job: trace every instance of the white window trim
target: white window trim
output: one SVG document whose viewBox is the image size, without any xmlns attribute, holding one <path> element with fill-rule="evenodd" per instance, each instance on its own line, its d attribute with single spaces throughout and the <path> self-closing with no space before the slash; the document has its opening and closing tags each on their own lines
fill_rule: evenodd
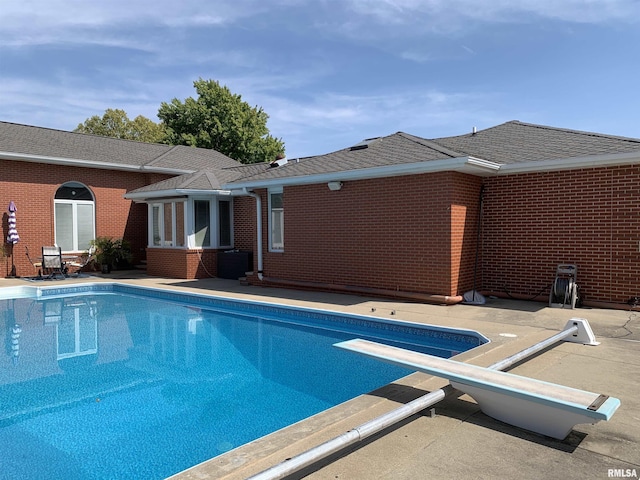
<svg viewBox="0 0 640 480">
<path fill-rule="evenodd" d="M 282 245 L 278 245 L 274 246 L 273 239 L 273 224 L 273 212 L 271 202 L 271 194 L 283 194 L 283 187 L 276 187 L 268 189 L 268 223 L 269 227 L 268 232 L 268 236 L 269 252 L 284 252 L 284 206 L 282 209 L 282 215 L 281 224 L 282 230 L 281 234 L 282 238 Z"/>
<path fill-rule="evenodd" d="M 217 248 L 229 248 L 233 247 L 234 243 L 234 217 L 233 198 L 229 197 L 221 197 L 217 196 L 215 204 L 215 213 L 216 221 L 214 225 L 216 226 L 216 242 Z M 229 209 L 230 213 L 229 218 L 230 226 L 230 245 L 222 245 L 220 242 L 220 219 L 218 218 L 219 210 L 219 204 L 222 202 L 229 202 Z"/>
<path fill-rule="evenodd" d="M 177 245 L 177 233 L 178 231 L 176 203 L 184 203 L 183 210 L 183 231 L 186 237 L 187 227 L 187 210 L 188 206 L 186 201 L 168 200 L 163 202 L 154 202 L 148 204 L 148 235 L 147 244 L 148 248 L 172 248 L 183 249 L 187 247 L 181 245 Z M 172 237 L 171 244 L 166 244 L 164 224 L 164 206 L 171 203 L 171 211 L 172 221 L 171 225 L 172 231 Z M 160 242 L 159 246 L 154 244 L 153 233 L 153 207 L 159 207 L 158 212 L 158 219 Z M 182 238 L 183 244 L 187 245 L 187 238 Z"/>
<path fill-rule="evenodd" d="M 168 203 L 172 203 L 173 229 L 175 239 L 177 230 L 176 203 L 182 203 L 175 200 L 160 201 L 148 203 L 148 236 L 147 243 L 149 248 L 207 249 L 231 248 L 234 244 L 234 230 L 233 226 L 234 218 L 233 199 L 229 197 L 209 196 L 195 196 L 183 200 L 184 206 L 184 229 L 185 235 L 184 242 L 184 246 L 165 245 L 164 230 L 160 228 L 160 245 L 154 245 L 153 240 L 153 207 L 159 207 L 159 215 L 158 222 L 159 226 L 164 226 L 164 204 Z M 207 246 L 200 246 L 196 244 L 195 220 L 195 201 L 207 201 L 210 203 L 209 216 L 209 221 L 211 230 L 210 239 L 211 244 Z M 228 245 L 220 245 L 219 218 L 219 202 L 227 200 L 230 204 L 230 239 L 231 243 Z"/>
<path fill-rule="evenodd" d="M 79 204 L 92 206 L 93 224 L 93 229 L 92 236 L 95 240 L 95 201 L 88 200 L 54 199 L 54 234 L 57 235 L 57 222 L 55 204 L 70 204 L 72 207 L 72 223 L 75 229 L 72 236 L 73 246 L 72 250 L 66 250 L 62 252 L 64 253 L 80 252 L 82 250 L 78 245 L 78 222 L 77 207 Z"/>
</svg>

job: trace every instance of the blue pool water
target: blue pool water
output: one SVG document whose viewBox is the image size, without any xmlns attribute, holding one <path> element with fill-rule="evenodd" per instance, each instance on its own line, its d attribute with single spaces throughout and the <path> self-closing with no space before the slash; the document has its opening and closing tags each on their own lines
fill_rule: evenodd
<svg viewBox="0 0 640 480">
<path fill-rule="evenodd" d="M 358 336 L 445 357 L 475 347 L 487 340 L 476 332 L 460 331 L 311 310 L 140 288 L 117 284 L 95 284 L 78 287 L 21 289 L 0 302 L 5 350 L 0 359 L 0 478 L 23 479 L 161 479 L 406 375 L 411 371 L 337 349 L 332 344 Z"/>
</svg>

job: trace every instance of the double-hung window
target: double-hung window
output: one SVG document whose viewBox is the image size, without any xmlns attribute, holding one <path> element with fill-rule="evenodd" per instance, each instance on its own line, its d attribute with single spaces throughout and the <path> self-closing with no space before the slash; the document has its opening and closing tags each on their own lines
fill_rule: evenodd
<svg viewBox="0 0 640 480">
<path fill-rule="evenodd" d="M 283 193 L 282 189 L 271 189 L 269 192 L 269 210 L 270 214 L 269 219 L 270 223 L 269 238 L 270 251 L 284 251 L 284 216 Z"/>
</svg>

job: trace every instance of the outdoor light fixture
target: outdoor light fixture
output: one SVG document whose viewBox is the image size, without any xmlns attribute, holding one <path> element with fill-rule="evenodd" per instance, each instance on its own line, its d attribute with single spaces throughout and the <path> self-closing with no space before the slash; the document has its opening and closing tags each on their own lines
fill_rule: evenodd
<svg viewBox="0 0 640 480">
<path fill-rule="evenodd" d="M 332 182 L 328 182 L 328 188 L 333 191 L 336 191 L 341 189 L 343 185 L 343 183 L 339 181 L 330 181 Z"/>
</svg>

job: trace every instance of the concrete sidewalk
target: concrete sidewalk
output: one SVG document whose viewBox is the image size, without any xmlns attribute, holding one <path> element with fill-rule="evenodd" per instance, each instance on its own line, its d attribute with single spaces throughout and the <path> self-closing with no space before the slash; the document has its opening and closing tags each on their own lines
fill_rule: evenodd
<svg viewBox="0 0 640 480">
<path fill-rule="evenodd" d="M 640 312 L 596 309 L 556 309 L 537 302 L 491 299 L 483 306 L 462 305 L 442 306 L 384 300 L 357 296 L 244 286 L 237 282 L 216 279 L 192 281 L 160 279 L 130 272 L 79 280 L 102 281 L 114 280 L 137 284 L 346 312 L 370 316 L 476 330 L 488 337 L 491 343 L 460 355 L 457 359 L 478 365 L 487 366 L 558 332 L 571 317 L 588 318 L 600 346 L 561 343 L 510 370 L 514 373 L 616 397 L 621 400 L 621 406 L 611 420 L 593 425 L 580 425 L 563 441 L 543 437 L 499 422 L 483 414 L 469 396 L 451 397 L 435 405 L 435 418 L 424 412 L 290 478 L 332 479 L 412 479 L 508 478 L 537 479 L 637 478 L 640 473 Z M 180 479 L 244 479 L 337 436 L 423 394 L 446 385 L 446 381 L 421 374 L 413 374 L 370 394 L 361 396 L 301 422 L 226 453 L 176 476 Z M 23 280 L 0 280 L 0 286 L 27 285 Z"/>
</svg>

